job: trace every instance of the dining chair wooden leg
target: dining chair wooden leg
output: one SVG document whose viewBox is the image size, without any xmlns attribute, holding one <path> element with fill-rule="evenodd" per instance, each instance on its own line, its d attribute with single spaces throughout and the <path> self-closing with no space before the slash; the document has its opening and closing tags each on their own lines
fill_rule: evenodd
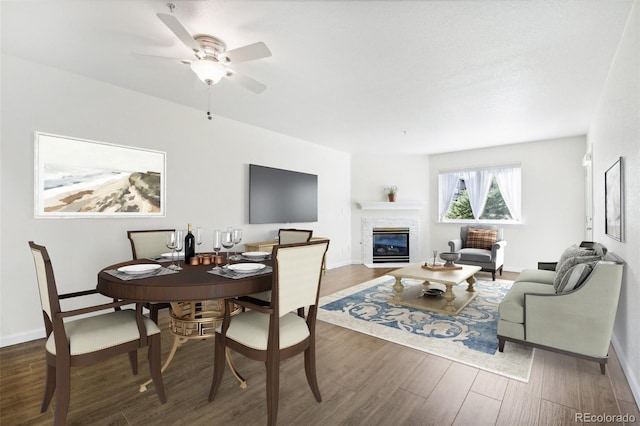
<svg viewBox="0 0 640 426">
<path fill-rule="evenodd" d="M 159 308 L 157 304 L 150 304 L 149 309 L 149 316 L 151 320 L 158 324 Z"/>
<path fill-rule="evenodd" d="M 56 373 L 56 380 L 57 384 L 56 388 L 56 404 L 54 418 L 54 422 L 56 426 L 65 425 L 70 401 L 70 362 L 68 358 L 65 362 L 60 355 L 57 360 Z"/>
<path fill-rule="evenodd" d="M 266 367 L 266 382 L 268 421 L 268 426 L 274 426 L 277 424 L 277 420 L 279 396 L 279 372 L 280 362 L 278 354 L 270 355 L 267 356 Z"/>
<path fill-rule="evenodd" d="M 150 369 L 150 373 L 159 399 L 162 404 L 166 403 L 166 396 L 163 383 L 161 368 L 161 361 L 160 357 L 161 349 L 161 336 L 159 333 L 149 337 L 148 358 Z"/>
<path fill-rule="evenodd" d="M 129 359 L 133 375 L 137 375 L 138 371 L 137 353 L 137 349 L 128 353 L 129 357 Z"/>
<path fill-rule="evenodd" d="M 56 368 L 53 366 L 47 363 L 46 368 L 46 379 L 42 405 L 41 406 L 41 412 L 44 413 L 48 409 L 56 388 Z"/>
<path fill-rule="evenodd" d="M 216 333 L 215 341 L 214 356 L 214 372 L 209 397 L 209 402 L 214 400 L 217 392 L 222 380 L 224 372 L 225 366 L 225 343 L 224 339 L 221 334 Z"/>
<path fill-rule="evenodd" d="M 305 350 L 304 357 L 305 371 L 308 383 L 317 402 L 322 402 L 322 398 L 320 392 L 317 380 L 316 369 L 316 365 L 315 348 L 312 346 Z"/>
</svg>

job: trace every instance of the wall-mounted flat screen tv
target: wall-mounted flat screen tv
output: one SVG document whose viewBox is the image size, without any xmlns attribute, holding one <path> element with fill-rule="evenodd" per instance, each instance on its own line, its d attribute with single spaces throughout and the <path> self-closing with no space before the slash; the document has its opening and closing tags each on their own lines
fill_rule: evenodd
<svg viewBox="0 0 640 426">
<path fill-rule="evenodd" d="M 317 208 L 318 188 L 318 176 L 311 174 L 250 164 L 249 191 L 249 220 L 250 224 L 283 223 L 317 222 L 318 218 Z"/>
</svg>

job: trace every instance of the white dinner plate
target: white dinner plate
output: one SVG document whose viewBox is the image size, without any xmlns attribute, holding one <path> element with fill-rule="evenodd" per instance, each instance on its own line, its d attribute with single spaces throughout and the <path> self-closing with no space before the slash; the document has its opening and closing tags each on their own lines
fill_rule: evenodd
<svg viewBox="0 0 640 426">
<path fill-rule="evenodd" d="M 121 267 L 117 269 L 120 273 L 121 272 L 128 274 L 142 274 L 154 271 L 162 267 L 161 265 L 155 264 L 136 264 L 134 265 L 130 265 Z"/>
<path fill-rule="evenodd" d="M 246 273 L 255 272 L 265 268 L 267 266 L 263 264 L 249 263 L 240 263 L 236 264 L 232 264 L 227 267 L 235 272 L 242 273 Z"/>
<path fill-rule="evenodd" d="M 170 258 L 169 259 L 173 257 L 177 259 L 183 257 L 184 257 L 184 255 L 176 252 L 175 254 L 168 252 L 169 253 L 165 253 L 161 254 L 161 257 L 168 258 Z"/>
<path fill-rule="evenodd" d="M 246 252 L 242 253 L 243 256 L 247 258 L 254 259 L 259 259 L 261 260 L 267 258 L 271 254 L 270 252 L 258 251 L 254 251 L 250 252 Z"/>
</svg>

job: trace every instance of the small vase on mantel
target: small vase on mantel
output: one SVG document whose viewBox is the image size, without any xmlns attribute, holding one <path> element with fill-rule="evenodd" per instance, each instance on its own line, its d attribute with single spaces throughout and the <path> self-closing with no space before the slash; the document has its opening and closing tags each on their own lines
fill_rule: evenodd
<svg viewBox="0 0 640 426">
<path fill-rule="evenodd" d="M 388 195 L 388 198 L 389 202 L 395 202 L 395 197 L 398 189 L 397 186 L 393 185 L 394 186 L 388 186 L 384 188 L 384 192 Z"/>
</svg>

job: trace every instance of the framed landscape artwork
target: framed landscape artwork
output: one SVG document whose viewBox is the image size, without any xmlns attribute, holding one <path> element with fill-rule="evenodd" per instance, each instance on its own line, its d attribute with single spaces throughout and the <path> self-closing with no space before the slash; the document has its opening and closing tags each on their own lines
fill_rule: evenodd
<svg viewBox="0 0 640 426">
<path fill-rule="evenodd" d="M 39 218 L 53 217 L 165 217 L 165 153 L 162 152 L 35 132 L 35 216 Z"/>
<path fill-rule="evenodd" d="M 622 173 L 622 156 L 605 172 L 605 231 L 608 236 L 619 241 L 623 241 L 623 228 L 624 224 L 623 209 L 623 200 Z"/>
</svg>

